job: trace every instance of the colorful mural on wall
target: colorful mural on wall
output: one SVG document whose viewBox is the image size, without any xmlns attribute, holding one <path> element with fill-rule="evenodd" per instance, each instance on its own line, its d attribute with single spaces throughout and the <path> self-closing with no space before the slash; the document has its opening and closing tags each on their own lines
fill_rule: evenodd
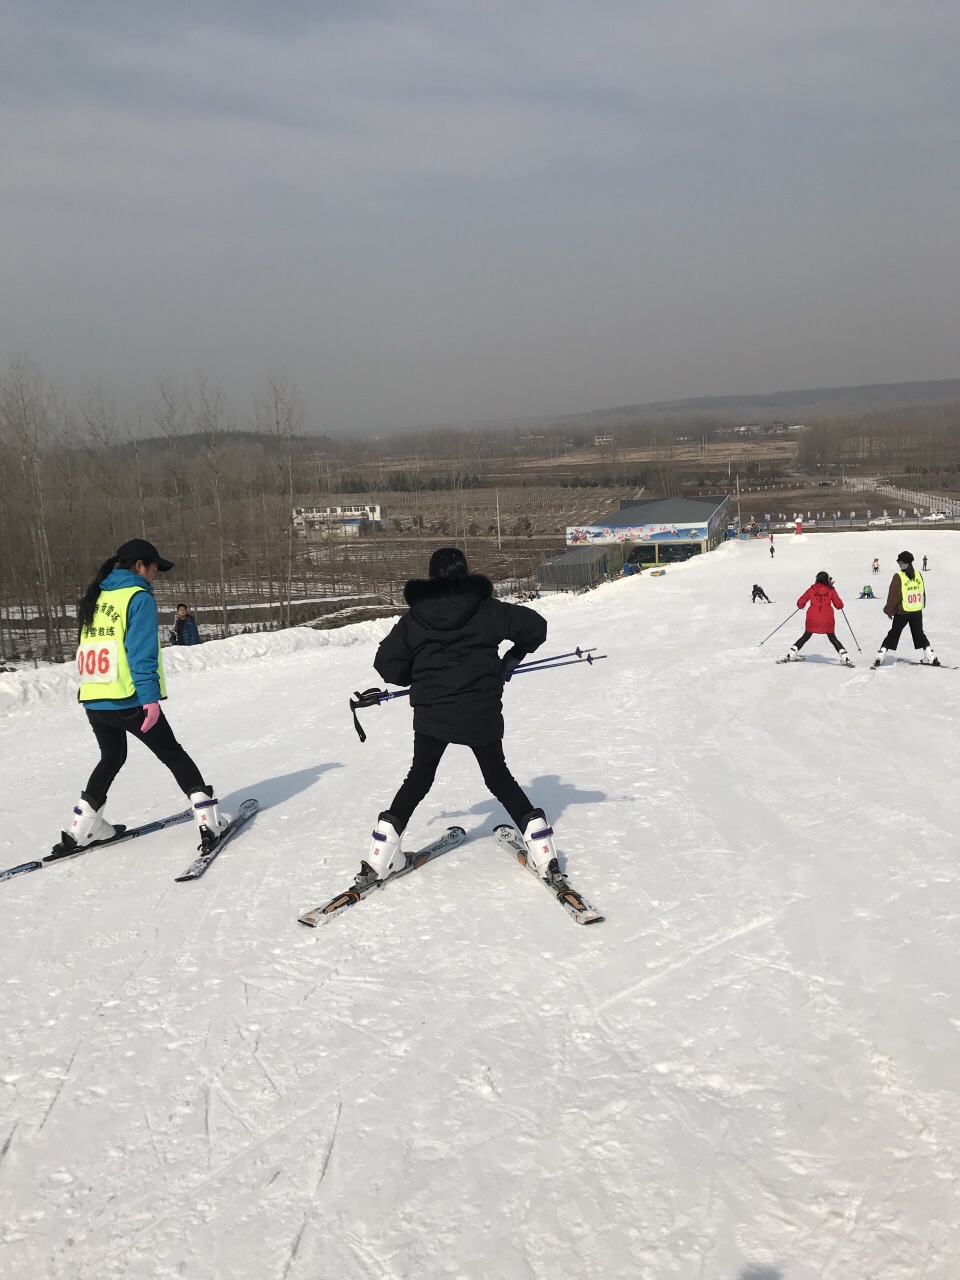
<svg viewBox="0 0 960 1280">
<path fill-rule="evenodd" d="M 708 537 L 708 525 L 704 523 L 692 524 L 650 524 L 612 527 L 590 526 L 567 527 L 566 540 L 567 545 L 632 543 L 643 542 L 706 541 Z"/>
</svg>

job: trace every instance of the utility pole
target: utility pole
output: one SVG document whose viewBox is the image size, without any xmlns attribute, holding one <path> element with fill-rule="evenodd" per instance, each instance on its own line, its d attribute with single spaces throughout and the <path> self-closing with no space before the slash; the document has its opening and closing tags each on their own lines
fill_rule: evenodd
<svg viewBox="0 0 960 1280">
<path fill-rule="evenodd" d="M 736 478 L 737 507 L 738 511 L 738 530 L 742 530 L 742 521 L 740 501 L 739 471 Z"/>
<path fill-rule="evenodd" d="M 496 510 L 497 526 L 498 550 L 502 550 L 502 548 L 499 496 L 499 489 L 496 492 Z"/>
</svg>

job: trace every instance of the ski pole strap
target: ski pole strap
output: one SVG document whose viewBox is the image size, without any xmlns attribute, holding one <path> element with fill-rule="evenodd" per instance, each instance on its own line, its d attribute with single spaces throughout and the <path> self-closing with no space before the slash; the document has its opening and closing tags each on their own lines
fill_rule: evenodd
<svg viewBox="0 0 960 1280">
<path fill-rule="evenodd" d="M 377 688 L 371 688 L 361 692 L 355 691 L 349 702 L 355 728 L 362 743 L 366 741 L 366 735 L 357 716 L 357 709 L 369 707 L 376 705 L 390 696 L 387 691 Z"/>
</svg>

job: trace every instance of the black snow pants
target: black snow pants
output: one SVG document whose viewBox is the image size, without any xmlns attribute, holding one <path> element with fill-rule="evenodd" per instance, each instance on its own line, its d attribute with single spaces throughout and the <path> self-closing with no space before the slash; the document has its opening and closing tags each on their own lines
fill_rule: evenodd
<svg viewBox="0 0 960 1280">
<path fill-rule="evenodd" d="M 924 631 L 922 618 L 923 610 L 906 613 L 895 614 L 892 619 L 890 630 L 882 642 L 881 648 L 889 650 L 896 650 L 901 636 L 905 628 L 909 625 L 915 649 L 925 649 L 929 647 L 929 641 Z"/>
<path fill-rule="evenodd" d="M 395 820 L 395 829 L 402 834 L 416 808 L 429 791 L 434 781 L 437 769 L 448 744 L 444 741 L 416 731 L 414 738 L 414 754 L 410 769 L 388 810 Z M 517 827 L 523 830 L 524 820 L 534 807 L 510 772 L 504 757 L 502 740 L 498 739 L 488 743 L 470 746 L 480 767 L 484 783 L 504 807 Z"/>
<path fill-rule="evenodd" d="M 839 652 L 843 651 L 843 646 L 834 633 L 822 633 L 826 639 L 830 641 L 834 648 Z M 806 630 L 793 647 L 798 650 L 804 646 L 814 633 Z"/>
<path fill-rule="evenodd" d="M 145 745 L 172 772 L 179 787 L 187 795 L 203 788 L 204 782 L 198 767 L 177 740 L 161 709 L 158 720 L 146 734 L 139 733 L 145 715 L 143 707 L 134 707 L 121 710 L 87 710 L 86 714 L 101 751 L 101 758 L 89 777 L 84 796 L 93 807 L 99 809 L 105 804 L 109 789 L 127 758 L 127 733 L 131 734 Z"/>
</svg>

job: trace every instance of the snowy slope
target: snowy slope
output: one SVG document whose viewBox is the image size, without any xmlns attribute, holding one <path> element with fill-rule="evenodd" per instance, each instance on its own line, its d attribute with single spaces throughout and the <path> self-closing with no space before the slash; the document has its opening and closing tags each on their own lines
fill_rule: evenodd
<svg viewBox="0 0 960 1280">
<path fill-rule="evenodd" d="M 502 817 L 465 750 L 452 748 L 408 835 L 418 845 L 458 821 L 470 842 L 314 933 L 295 917 L 350 881 L 373 821 L 407 769 L 410 709 L 398 702 L 366 712 L 367 744 L 359 745 L 345 704 L 351 690 L 379 682 L 369 663 L 386 621 L 344 631 L 242 638 L 173 655 L 168 716 L 228 805 L 255 794 L 263 811 L 198 884 L 173 883 L 192 856 L 191 829 L 180 827 L 0 885 L 0 1274 L 11 1280 L 150 1278 L 293 1280 L 645 1278 L 678 1280 L 954 1280 L 960 1272 L 960 1131 L 956 1087 L 960 1026 L 960 877 L 956 847 L 960 672 L 866 667 L 885 629 L 880 604 L 855 600 L 877 553 L 881 596 L 901 546 L 930 555 L 928 631 L 945 661 L 960 660 L 960 536 L 875 532 L 778 538 L 774 564 L 764 543 L 730 545 L 701 561 L 542 605 L 551 625 L 548 652 L 597 643 L 611 658 L 593 668 L 527 676 L 509 685 L 507 753 L 520 780 L 554 820 L 572 881 L 607 912 L 607 923 L 582 930 L 492 841 L 491 825 Z M 60 671 L 0 677 L 0 749 L 5 787 L 0 867 L 34 856 L 56 836 L 93 761 L 93 743 Z M 764 648 L 756 648 L 822 567 L 833 573 L 865 654 L 854 672 L 829 665 L 826 642 L 811 640 L 805 665 L 774 665 L 803 627 L 800 615 Z M 134 749 L 110 797 L 109 816 L 130 822 L 179 809 L 179 793 L 146 751 Z M 750 605 L 752 582 L 762 583 L 777 605 Z"/>
</svg>

